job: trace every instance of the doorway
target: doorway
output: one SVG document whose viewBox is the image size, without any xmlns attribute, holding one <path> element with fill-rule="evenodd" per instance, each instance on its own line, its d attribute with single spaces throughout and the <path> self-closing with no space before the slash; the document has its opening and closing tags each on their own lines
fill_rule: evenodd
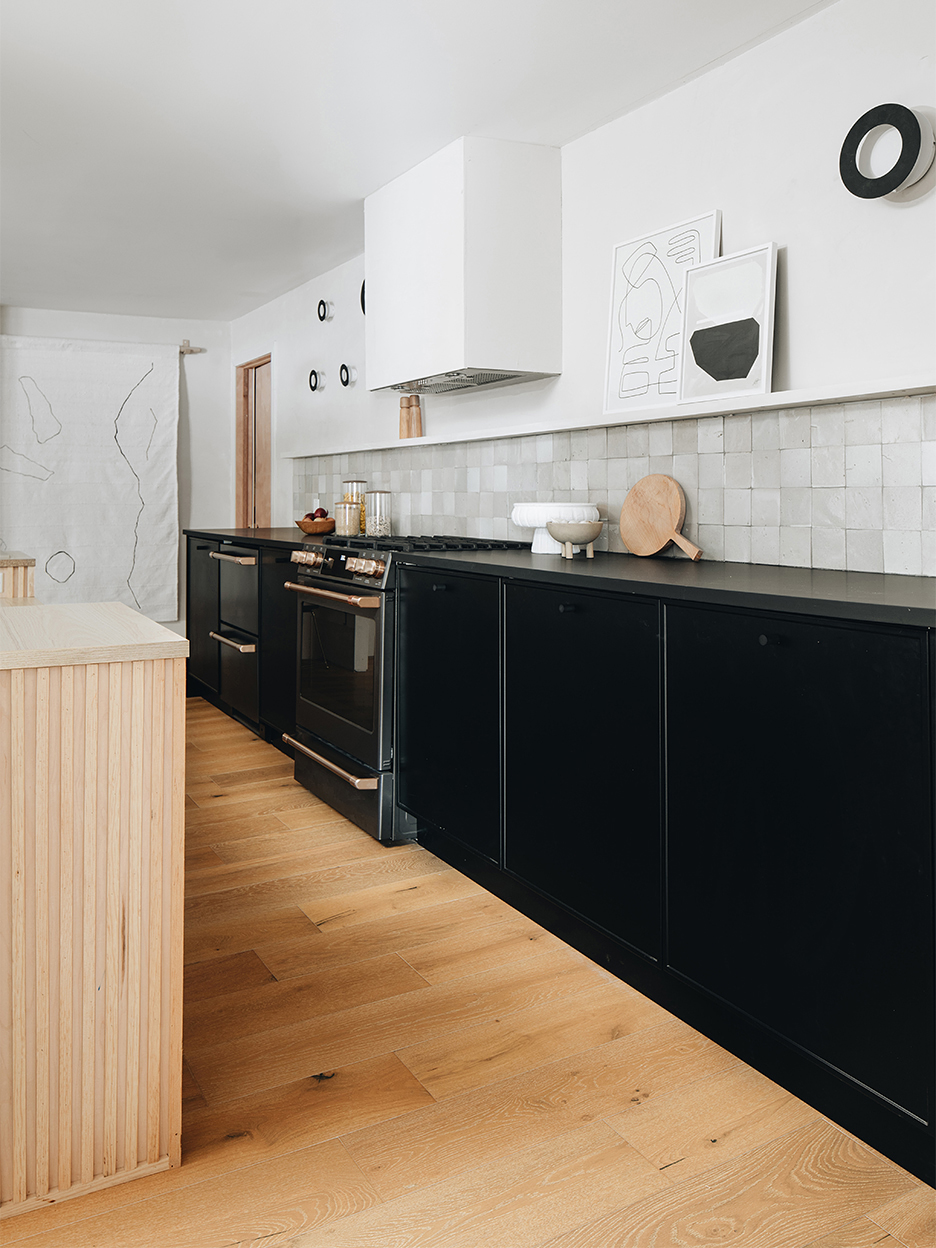
<svg viewBox="0 0 936 1248">
<path fill-rule="evenodd" d="M 271 524 L 271 356 L 268 354 L 236 367 L 236 453 L 235 528 L 269 528 Z"/>
</svg>

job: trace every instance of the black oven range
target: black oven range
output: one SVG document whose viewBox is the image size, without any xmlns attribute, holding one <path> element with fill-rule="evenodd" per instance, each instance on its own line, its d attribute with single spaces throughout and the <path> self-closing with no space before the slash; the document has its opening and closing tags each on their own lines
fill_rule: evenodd
<svg viewBox="0 0 936 1248">
<path fill-rule="evenodd" d="M 444 535 L 376 538 L 327 536 L 319 542 L 306 542 L 290 555 L 296 571 L 285 587 L 296 594 L 298 615 L 298 670 L 295 735 L 285 733 L 282 740 L 294 750 L 296 779 L 324 801 L 384 844 L 414 841 L 418 829 L 415 818 L 395 806 L 393 774 L 394 686 L 396 638 L 395 557 L 411 552 L 524 548 L 528 543 Z"/>
</svg>

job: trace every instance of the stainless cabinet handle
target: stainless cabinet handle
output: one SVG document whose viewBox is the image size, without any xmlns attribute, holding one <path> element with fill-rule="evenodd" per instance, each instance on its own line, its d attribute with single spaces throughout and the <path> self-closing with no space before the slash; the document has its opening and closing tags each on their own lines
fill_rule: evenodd
<svg viewBox="0 0 936 1248">
<path fill-rule="evenodd" d="M 209 552 L 209 557 L 216 560 L 226 561 L 245 566 L 256 566 L 256 557 L 241 556 L 237 556 L 216 552 Z"/>
<path fill-rule="evenodd" d="M 367 597 L 342 594 L 317 588 L 309 587 L 286 581 L 283 587 L 295 592 L 324 598 L 363 608 L 378 609 L 382 600 L 378 597 Z"/>
<path fill-rule="evenodd" d="M 288 734 L 284 733 L 282 737 L 283 742 L 291 746 L 332 772 L 356 789 L 361 790 L 372 790 L 378 788 L 378 779 L 374 777 L 358 777 L 336 765 L 297 741 Z"/>
<path fill-rule="evenodd" d="M 254 653 L 256 650 L 256 645 L 252 643 L 248 644 L 238 643 L 210 630 L 209 636 L 213 639 L 225 645 L 242 653 Z"/>
</svg>

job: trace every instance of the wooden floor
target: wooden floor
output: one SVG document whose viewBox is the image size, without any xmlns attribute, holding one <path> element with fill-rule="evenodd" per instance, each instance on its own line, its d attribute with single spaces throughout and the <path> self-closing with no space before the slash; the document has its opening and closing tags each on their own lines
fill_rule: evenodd
<svg viewBox="0 0 936 1248">
<path fill-rule="evenodd" d="M 0 1223 L 0 1242 L 40 1248 L 318 1248 L 694 1248 L 730 1244 L 734 1248 L 934 1248 L 933 1191 L 419 847 L 382 848 L 296 784 L 285 756 L 201 701 L 189 703 L 184 1158 L 182 1167 Z"/>
</svg>

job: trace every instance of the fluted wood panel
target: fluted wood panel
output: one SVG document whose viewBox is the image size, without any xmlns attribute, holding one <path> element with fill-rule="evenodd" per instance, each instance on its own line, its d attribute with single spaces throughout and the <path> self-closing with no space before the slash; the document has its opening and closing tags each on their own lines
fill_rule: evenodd
<svg viewBox="0 0 936 1248">
<path fill-rule="evenodd" d="M 34 597 L 34 566 L 24 566 L 17 566 L 0 568 L 0 597 L 11 598 Z"/>
<path fill-rule="evenodd" d="M 0 986 L 0 1215 L 6 1216 L 178 1164 L 180 1152 L 181 1078 L 181 927 L 184 754 L 184 659 L 157 659 L 0 671 L 0 878 L 0 930 L 6 970 Z"/>
</svg>

